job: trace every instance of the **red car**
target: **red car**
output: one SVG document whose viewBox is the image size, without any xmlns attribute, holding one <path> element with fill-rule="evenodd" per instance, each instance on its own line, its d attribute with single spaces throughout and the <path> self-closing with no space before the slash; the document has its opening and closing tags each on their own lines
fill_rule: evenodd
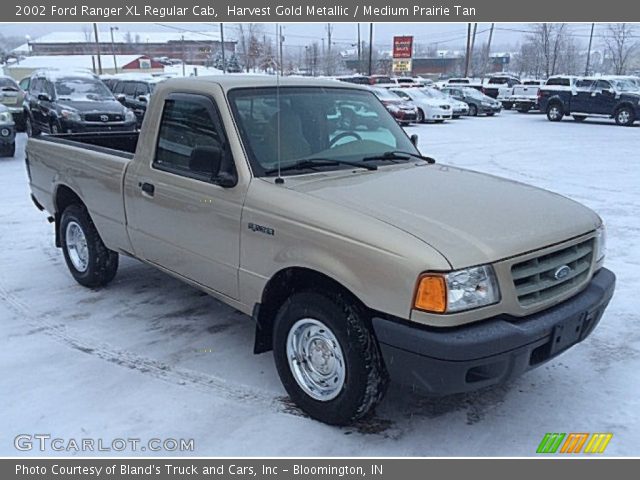
<svg viewBox="0 0 640 480">
<path fill-rule="evenodd" d="M 383 88 L 370 88 L 376 96 L 383 104 L 389 112 L 400 125 L 407 125 L 416 122 L 418 117 L 418 108 L 411 102 L 406 101 Z"/>
</svg>

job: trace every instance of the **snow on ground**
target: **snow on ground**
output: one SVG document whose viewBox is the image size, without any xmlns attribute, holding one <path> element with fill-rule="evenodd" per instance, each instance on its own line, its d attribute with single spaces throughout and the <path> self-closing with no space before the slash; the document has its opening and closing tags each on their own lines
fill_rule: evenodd
<svg viewBox="0 0 640 480">
<path fill-rule="evenodd" d="M 124 258 L 117 279 L 107 288 L 93 292 L 76 284 L 67 271 L 61 254 L 53 245 L 52 228 L 29 201 L 23 158 L 24 137 L 20 134 L 16 159 L 0 159 L 0 362 L 0 455 L 16 455 L 12 440 L 20 433 L 47 433 L 60 438 L 101 438 L 108 444 L 113 438 L 194 438 L 196 455 L 334 456 L 532 455 L 545 432 L 613 432 L 607 455 L 639 455 L 640 436 L 638 372 L 640 368 L 640 317 L 638 306 L 640 255 L 640 176 L 639 172 L 640 128 L 621 128 L 609 122 L 550 123 L 542 115 L 505 112 L 495 118 L 465 118 L 444 124 L 408 127 L 408 133 L 419 133 L 422 151 L 439 161 L 508 177 L 562 193 L 595 209 L 607 222 L 609 234 L 608 266 L 618 275 L 617 292 L 599 327 L 586 342 L 507 385 L 475 393 L 428 400 L 393 387 L 373 419 L 349 428 L 330 427 L 301 416 L 287 401 L 270 354 L 252 355 L 253 325 L 249 318 L 148 266 Z"/>
</svg>

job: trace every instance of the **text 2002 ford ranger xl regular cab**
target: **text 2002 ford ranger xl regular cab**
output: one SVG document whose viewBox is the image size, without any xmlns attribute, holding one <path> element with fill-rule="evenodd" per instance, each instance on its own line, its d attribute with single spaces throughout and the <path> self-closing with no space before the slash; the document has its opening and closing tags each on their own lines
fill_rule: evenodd
<svg viewBox="0 0 640 480">
<path fill-rule="evenodd" d="M 227 76 L 168 80 L 157 86 L 140 133 L 62 135 L 28 139 L 27 164 L 34 201 L 55 219 L 56 241 L 75 280 L 89 288 L 107 284 L 116 274 L 119 254 L 136 257 L 203 290 L 256 319 L 255 353 L 273 349 L 279 375 L 290 397 L 312 417 L 333 424 L 346 424 L 367 414 L 384 395 L 389 377 L 437 395 L 471 390 L 503 382 L 559 354 L 591 333 L 613 294 L 615 278 L 604 266 L 604 229 L 600 218 L 584 206 L 555 194 L 512 181 L 439 164 L 423 156 L 371 92 L 355 85 L 308 79 L 283 79 L 277 88 L 272 78 Z"/>
</svg>

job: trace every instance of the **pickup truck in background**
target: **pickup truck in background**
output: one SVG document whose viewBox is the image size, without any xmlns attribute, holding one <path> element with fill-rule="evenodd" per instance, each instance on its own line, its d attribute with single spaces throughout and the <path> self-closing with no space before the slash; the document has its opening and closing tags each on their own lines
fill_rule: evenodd
<svg viewBox="0 0 640 480">
<path fill-rule="evenodd" d="M 615 276 L 604 267 L 605 233 L 601 218 L 588 208 L 554 193 L 504 179 L 438 163 L 418 152 L 416 136 L 410 139 L 367 87 L 316 79 L 263 77 L 222 76 L 170 79 L 155 86 L 140 132 L 48 135 L 27 140 L 26 166 L 33 200 L 38 209 L 47 211 L 70 273 L 80 285 L 99 289 L 115 277 L 120 255 L 134 257 L 196 287 L 256 319 L 255 353 L 273 350 L 277 371 L 290 398 L 313 418 L 341 426 L 370 414 L 386 392 L 389 378 L 435 395 L 463 392 L 502 383 L 545 362 L 585 339 L 595 329 L 614 291 Z"/>
<path fill-rule="evenodd" d="M 525 80 L 520 84 L 514 86 L 510 95 L 509 95 L 508 100 L 519 113 L 526 113 L 533 109 L 535 110 L 539 109 L 538 98 L 540 87 L 546 83 L 542 80 Z"/>
<path fill-rule="evenodd" d="M 582 122 L 588 117 L 613 118 L 618 126 L 632 126 L 636 120 L 640 118 L 640 93 L 631 81 L 604 77 L 577 79 L 572 88 L 565 88 L 561 89 L 544 87 L 540 89 L 539 96 L 540 109 L 545 112 L 550 121 L 560 121 L 565 116 L 572 116 L 575 121 Z"/>
<path fill-rule="evenodd" d="M 482 93 L 501 102 L 504 109 L 509 110 L 513 107 L 513 103 L 509 100 L 509 96 L 511 95 L 513 87 L 520 84 L 520 80 L 515 76 L 507 74 L 497 74 L 491 76 L 484 85 L 482 89 Z"/>
</svg>

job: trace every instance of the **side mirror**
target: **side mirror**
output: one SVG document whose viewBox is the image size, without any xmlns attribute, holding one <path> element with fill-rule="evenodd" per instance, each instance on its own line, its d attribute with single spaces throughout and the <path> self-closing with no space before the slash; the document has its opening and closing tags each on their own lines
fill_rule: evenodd
<svg viewBox="0 0 640 480">
<path fill-rule="evenodd" d="M 147 103 L 147 97 L 143 95 L 139 95 L 141 96 L 138 96 L 138 101 L 145 103 Z"/>
<path fill-rule="evenodd" d="M 43 101 L 50 102 L 51 100 L 50 96 L 48 94 L 44 93 L 41 93 L 37 95 L 38 100 Z"/>
<path fill-rule="evenodd" d="M 416 148 L 418 145 L 418 141 L 419 139 L 417 134 L 412 134 L 410 137 L 411 142 Z"/>
<path fill-rule="evenodd" d="M 234 187 L 237 183 L 237 179 L 235 175 L 226 171 L 221 172 L 222 165 L 224 157 L 223 149 L 219 146 L 196 146 L 191 153 L 189 164 L 189 168 L 193 173 L 200 174 L 209 178 L 219 185 L 225 188 Z"/>
<path fill-rule="evenodd" d="M 121 103 L 124 103 L 126 99 L 126 96 L 123 94 L 117 94 L 116 97 L 117 101 Z"/>
</svg>

